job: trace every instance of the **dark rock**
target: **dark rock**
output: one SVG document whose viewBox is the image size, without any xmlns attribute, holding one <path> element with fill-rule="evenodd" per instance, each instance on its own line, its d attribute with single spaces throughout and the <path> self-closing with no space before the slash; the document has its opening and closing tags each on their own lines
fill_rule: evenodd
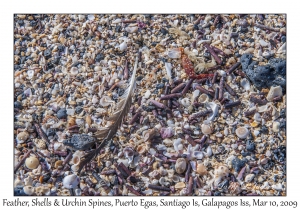
<svg viewBox="0 0 300 210">
<path fill-rule="evenodd" d="M 241 30 L 239 30 L 243 33 L 247 33 L 248 32 L 248 28 L 246 27 L 241 27 Z"/>
<path fill-rule="evenodd" d="M 255 143 L 253 141 L 247 140 L 246 145 L 246 147 L 247 151 L 251 151 L 251 152 L 255 150 Z"/>
<path fill-rule="evenodd" d="M 286 120 L 284 120 L 280 122 L 280 128 L 286 128 Z"/>
<path fill-rule="evenodd" d="M 214 196 L 221 196 L 221 192 L 217 191 L 215 193 L 214 191 Z"/>
<path fill-rule="evenodd" d="M 99 62 L 104 59 L 104 55 L 100 53 L 98 54 L 97 55 L 95 59 L 98 63 Z"/>
<path fill-rule="evenodd" d="M 252 154 L 249 152 L 243 152 L 240 154 L 244 157 L 250 156 Z"/>
<path fill-rule="evenodd" d="M 73 148 L 76 150 L 85 150 L 89 148 L 90 148 L 91 145 L 95 143 L 95 138 L 86 134 L 74 134 L 71 139 L 64 140 L 63 144 L 64 144 Z"/>
<path fill-rule="evenodd" d="M 164 29 L 166 28 L 161 28 L 161 30 L 160 30 L 163 35 L 164 35 L 168 34 L 168 30 Z"/>
<path fill-rule="evenodd" d="M 241 58 L 241 62 L 243 71 L 244 71 L 249 78 L 252 83 L 259 89 L 265 88 L 269 88 L 272 86 L 276 86 L 280 85 L 282 88 L 284 93 L 285 93 L 286 83 L 286 61 L 281 59 L 275 58 L 270 59 L 268 64 L 263 66 L 257 66 L 257 62 L 252 60 L 253 55 L 249 54 L 243 54 Z"/>
<path fill-rule="evenodd" d="M 164 87 L 164 83 L 161 83 L 156 85 L 156 89 L 162 89 Z"/>
<path fill-rule="evenodd" d="M 286 41 L 286 36 L 282 36 L 281 38 L 281 42 L 285 43 Z"/>
<path fill-rule="evenodd" d="M 24 24 L 24 21 L 22 20 L 18 20 L 18 24 L 21 26 L 25 25 Z"/>
<path fill-rule="evenodd" d="M 50 57 L 51 53 L 51 51 L 52 50 L 48 49 L 44 51 L 44 56 L 46 57 Z"/>
<path fill-rule="evenodd" d="M 31 23 L 30 24 L 32 27 L 36 26 L 37 22 L 33 20 L 29 22 Z"/>
<path fill-rule="evenodd" d="M 194 30 L 199 30 L 198 24 L 197 26 L 196 24 L 193 26 Z"/>
<path fill-rule="evenodd" d="M 120 88 L 118 90 L 118 95 L 121 96 L 124 94 L 125 90 L 126 89 Z"/>
<path fill-rule="evenodd" d="M 22 103 L 19 101 L 15 101 L 14 104 L 14 108 L 21 109 L 23 108 Z"/>
<path fill-rule="evenodd" d="M 286 116 L 286 109 L 282 109 L 280 112 L 280 116 L 281 118 L 285 118 Z"/>
<path fill-rule="evenodd" d="M 119 24 L 117 27 L 116 25 L 115 31 L 119 33 L 121 30 L 121 26 Z"/>
<path fill-rule="evenodd" d="M 58 50 L 61 52 L 63 52 L 65 48 L 63 45 L 58 45 Z"/>
<path fill-rule="evenodd" d="M 79 106 L 78 105 L 75 109 L 76 114 L 80 114 L 83 110 L 83 107 Z"/>
<path fill-rule="evenodd" d="M 240 159 L 236 157 L 236 158 L 232 160 L 232 165 L 235 171 L 238 172 L 245 166 L 246 161 Z"/>
<path fill-rule="evenodd" d="M 205 52 L 203 55 L 205 58 L 210 59 L 211 58 L 211 54 L 209 52 Z"/>
<path fill-rule="evenodd" d="M 51 136 L 55 136 L 56 132 L 57 131 L 53 128 L 49 128 L 47 131 L 46 135 L 49 137 Z"/>
<path fill-rule="evenodd" d="M 57 118 L 60 119 L 66 119 L 67 117 L 67 113 L 66 109 L 60 109 L 57 113 Z"/>
<path fill-rule="evenodd" d="M 141 81 L 144 77 L 145 76 L 138 76 L 136 79 L 137 81 Z"/>
<path fill-rule="evenodd" d="M 14 190 L 14 196 L 26 196 L 25 191 L 24 193 L 23 187 L 15 187 Z"/>
<path fill-rule="evenodd" d="M 167 82 L 168 84 L 169 80 L 165 78 L 162 78 L 162 82 L 166 83 Z"/>
<path fill-rule="evenodd" d="M 261 131 L 261 133 L 267 134 L 268 132 L 268 128 L 264 125 L 263 125 L 260 131 Z"/>
<path fill-rule="evenodd" d="M 20 63 L 23 64 L 24 64 L 24 63 L 26 59 L 26 57 L 25 56 L 21 56 Z"/>
</svg>

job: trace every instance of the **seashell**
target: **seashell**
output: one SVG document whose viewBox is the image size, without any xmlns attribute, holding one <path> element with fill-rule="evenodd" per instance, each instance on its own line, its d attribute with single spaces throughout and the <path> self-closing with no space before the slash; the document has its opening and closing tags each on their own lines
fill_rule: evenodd
<svg viewBox="0 0 300 210">
<path fill-rule="evenodd" d="M 88 20 L 92 20 L 91 21 L 95 19 L 95 16 L 93 15 L 88 15 Z"/>
<path fill-rule="evenodd" d="M 37 168 L 39 164 L 39 160 L 35 157 L 33 156 L 29 156 L 31 157 L 26 158 L 25 162 L 25 166 L 29 169 L 35 169 Z"/>
<path fill-rule="evenodd" d="M 31 176 L 28 176 L 28 177 L 24 179 L 24 182 L 25 186 L 28 185 L 32 186 L 30 185 L 32 185 L 32 181 L 33 181 Z"/>
<path fill-rule="evenodd" d="M 272 128 L 273 132 L 274 132 L 278 133 L 280 129 L 280 123 L 276 121 L 274 122 L 273 123 Z"/>
<path fill-rule="evenodd" d="M 214 173 L 216 177 L 223 177 L 228 176 L 229 172 L 229 170 L 227 166 L 222 164 L 217 166 L 216 165 Z"/>
<path fill-rule="evenodd" d="M 206 108 L 210 108 L 212 111 L 212 113 L 208 116 L 207 121 L 213 121 L 216 116 L 218 115 L 218 111 L 219 107 L 216 103 L 212 102 L 208 102 L 206 105 Z"/>
<path fill-rule="evenodd" d="M 63 186 L 68 189 L 71 189 L 77 187 L 80 181 L 79 177 L 74 174 L 70 174 L 72 175 L 69 175 L 65 177 L 64 176 L 63 182 Z"/>
<path fill-rule="evenodd" d="M 77 67 L 72 67 L 70 70 L 70 74 L 74 76 L 78 74 L 79 72 Z"/>
<path fill-rule="evenodd" d="M 200 92 L 201 91 L 197 89 L 193 91 L 192 96 L 192 101 L 193 103 L 195 99 L 199 96 Z"/>
<path fill-rule="evenodd" d="M 183 106 L 187 108 L 188 107 L 191 105 L 190 99 L 188 98 L 184 98 L 180 100 L 180 102 Z"/>
<path fill-rule="evenodd" d="M 228 189 L 231 194 L 235 194 L 235 195 L 240 193 L 242 190 L 239 183 L 237 182 L 230 182 L 230 184 L 228 188 Z"/>
<path fill-rule="evenodd" d="M 207 103 L 209 100 L 209 98 L 207 94 L 201 94 L 198 99 L 198 102 L 201 103 Z"/>
<path fill-rule="evenodd" d="M 171 80 L 172 80 L 172 72 L 171 74 L 172 70 L 172 66 L 171 63 L 169 63 L 165 62 L 165 66 L 167 74 L 168 79 Z"/>
<path fill-rule="evenodd" d="M 213 131 L 212 127 L 210 126 L 208 121 L 205 120 L 203 124 L 201 126 L 201 130 L 203 134 L 207 135 L 212 133 Z"/>
<path fill-rule="evenodd" d="M 46 141 L 42 139 L 34 139 L 32 140 L 34 144 L 35 144 L 38 149 L 46 149 L 46 145 L 47 147 L 46 142 Z"/>
<path fill-rule="evenodd" d="M 257 130 L 254 130 L 253 134 L 256 136 L 257 136 L 261 133 Z"/>
<path fill-rule="evenodd" d="M 250 123 L 251 127 L 255 127 L 254 128 L 258 126 L 260 124 L 255 121 L 254 121 Z"/>
<path fill-rule="evenodd" d="M 32 195 L 34 192 L 34 187 L 30 186 L 25 186 L 23 189 L 24 193 L 27 195 Z"/>
<path fill-rule="evenodd" d="M 268 93 L 267 97 L 266 97 L 268 101 L 273 101 L 274 98 L 280 96 L 284 95 L 282 94 L 282 90 L 281 86 L 276 86 L 275 88 L 273 85 Z"/>
<path fill-rule="evenodd" d="M 286 43 L 282 44 L 282 45 L 278 50 L 277 52 L 278 54 L 283 53 L 285 54 L 286 52 Z"/>
<path fill-rule="evenodd" d="M 74 153 L 72 157 L 71 162 L 72 164 L 77 165 L 81 162 L 80 161 L 81 156 L 77 154 Z"/>
<path fill-rule="evenodd" d="M 206 156 L 210 157 L 212 154 L 212 150 L 210 146 L 208 146 L 206 150 Z"/>
<path fill-rule="evenodd" d="M 207 174 L 207 170 L 206 166 L 202 163 L 198 164 L 197 165 L 197 169 L 196 170 L 197 174 L 198 174 L 202 176 Z"/>
<path fill-rule="evenodd" d="M 195 151 L 194 150 L 193 155 L 196 159 L 201 159 L 205 156 L 204 155 L 202 151 Z"/>
<path fill-rule="evenodd" d="M 193 171 L 196 171 L 197 169 L 197 162 L 195 161 L 190 161 L 190 164 Z"/>
<path fill-rule="evenodd" d="M 147 148 L 145 144 L 140 144 L 142 145 L 138 145 L 136 149 L 136 151 L 140 154 L 142 154 L 146 152 L 147 150 Z"/>
<path fill-rule="evenodd" d="M 178 158 L 175 165 L 175 169 L 178 174 L 181 174 L 185 172 L 187 164 L 185 159 L 183 158 Z"/>
<path fill-rule="evenodd" d="M 26 141 L 29 137 L 29 135 L 27 131 L 22 131 L 24 132 L 20 132 L 17 136 L 17 139 L 15 139 L 19 142 L 17 143 L 22 143 Z"/>
<path fill-rule="evenodd" d="M 56 160 L 54 167 L 57 169 L 62 168 L 62 165 L 63 161 L 62 160 L 58 160 L 57 162 Z"/>
<path fill-rule="evenodd" d="M 99 104 L 104 107 L 106 107 L 110 105 L 110 104 L 114 104 L 114 100 L 113 102 L 109 96 L 103 96 L 100 100 Z"/>
<path fill-rule="evenodd" d="M 281 183 L 278 183 L 275 185 L 270 186 L 273 187 L 271 188 L 278 191 L 282 191 L 283 189 L 283 187 Z"/>
<path fill-rule="evenodd" d="M 66 109 L 67 113 L 67 115 L 71 115 L 71 116 L 75 114 L 75 109 Z"/>
<path fill-rule="evenodd" d="M 254 174 L 248 174 L 245 178 L 245 182 L 248 183 L 252 181 L 255 176 Z"/>
<path fill-rule="evenodd" d="M 185 183 L 183 182 L 179 182 L 175 184 L 175 189 L 182 189 L 186 187 Z"/>
<path fill-rule="evenodd" d="M 97 101 L 99 101 L 97 96 L 95 94 L 92 98 L 92 103 L 95 104 L 99 102 Z"/>
<path fill-rule="evenodd" d="M 180 181 L 180 177 L 176 175 L 175 175 L 171 177 L 171 180 L 176 183 Z"/>
<path fill-rule="evenodd" d="M 112 24 L 122 23 L 120 22 L 122 21 L 119 17 L 117 20 L 116 18 L 113 22 L 112 20 Z"/>
<path fill-rule="evenodd" d="M 168 50 L 167 55 L 171 58 L 175 58 L 173 59 L 177 58 L 180 58 L 181 57 L 181 53 L 180 53 L 179 49 L 175 48 L 177 49 L 172 49 Z"/>
<path fill-rule="evenodd" d="M 256 112 L 253 117 L 254 120 L 258 122 L 260 122 L 262 119 L 260 114 Z"/>
<path fill-rule="evenodd" d="M 172 137 L 174 134 L 175 133 L 173 128 L 171 127 L 165 127 L 161 128 L 160 132 L 161 136 L 163 139 Z"/>
<path fill-rule="evenodd" d="M 173 145 L 176 152 L 180 152 L 178 151 L 182 150 L 183 146 L 181 143 L 181 138 L 177 138 L 174 142 Z"/>
<path fill-rule="evenodd" d="M 247 138 L 247 137 L 249 133 L 248 129 L 245 127 L 240 127 L 236 129 L 236 134 L 240 139 L 244 139 Z"/>
<path fill-rule="evenodd" d="M 124 42 L 122 42 L 119 46 L 120 51 L 122 51 L 126 50 L 127 46 L 127 44 L 125 40 Z"/>
<path fill-rule="evenodd" d="M 123 149 L 124 156 L 128 159 L 128 164 L 130 164 L 133 160 L 134 152 L 132 148 L 131 147 L 127 147 Z"/>
<path fill-rule="evenodd" d="M 77 164 L 78 165 L 73 165 L 72 164 L 71 169 L 73 172 L 77 172 L 79 169 L 79 165 Z"/>
<path fill-rule="evenodd" d="M 151 93 L 151 91 L 149 90 L 147 90 L 144 95 L 144 98 L 148 99 L 150 97 Z"/>
<path fill-rule="evenodd" d="M 125 28 L 125 32 L 126 31 L 129 33 L 134 33 L 138 31 L 138 27 L 137 26 L 133 26 L 131 27 L 129 26 Z"/>
<path fill-rule="evenodd" d="M 243 88 L 243 89 L 247 91 L 250 90 L 250 83 L 246 78 L 242 78 L 244 79 L 240 80 L 240 84 Z"/>
<path fill-rule="evenodd" d="M 92 120 L 90 115 L 88 113 L 85 118 L 86 123 L 90 126 L 92 124 Z"/>
</svg>

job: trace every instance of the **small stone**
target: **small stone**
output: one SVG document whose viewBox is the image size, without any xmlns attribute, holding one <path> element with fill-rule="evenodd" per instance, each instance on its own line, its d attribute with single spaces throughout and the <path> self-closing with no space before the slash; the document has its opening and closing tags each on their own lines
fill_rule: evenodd
<svg viewBox="0 0 300 210">
<path fill-rule="evenodd" d="M 79 114 L 83 111 L 83 107 L 79 106 L 78 105 L 75 109 L 75 113 L 78 114 Z"/>
<path fill-rule="evenodd" d="M 240 159 L 236 157 L 236 158 L 232 160 L 232 165 L 235 171 L 238 172 L 244 167 L 246 162 L 245 161 Z"/>
<path fill-rule="evenodd" d="M 250 182 L 252 181 L 255 176 L 254 174 L 248 174 L 245 178 L 245 182 L 249 183 Z"/>
<path fill-rule="evenodd" d="M 185 172 L 187 165 L 186 160 L 183 158 L 178 158 L 175 165 L 175 169 L 178 174 L 181 174 Z"/>
<path fill-rule="evenodd" d="M 267 164 L 268 160 L 267 158 L 264 158 L 259 162 L 263 165 Z"/>
<path fill-rule="evenodd" d="M 104 59 L 104 55 L 100 53 L 98 54 L 97 55 L 95 59 L 98 63 L 99 62 Z"/>
<path fill-rule="evenodd" d="M 48 49 L 44 51 L 44 55 L 45 57 L 49 57 L 51 54 L 51 53 L 50 49 Z"/>
<path fill-rule="evenodd" d="M 66 119 L 67 117 L 67 113 L 66 109 L 60 109 L 57 113 L 57 118 L 60 119 Z"/>
<path fill-rule="evenodd" d="M 18 109 L 22 109 L 23 107 L 21 102 L 19 101 L 15 101 L 14 103 L 14 107 Z"/>
<path fill-rule="evenodd" d="M 161 83 L 156 85 L 156 89 L 161 89 L 165 86 L 163 85 L 165 84 Z"/>
<path fill-rule="evenodd" d="M 255 143 L 253 141 L 247 140 L 246 144 L 246 148 L 248 151 L 252 151 L 251 152 L 255 150 Z"/>
</svg>

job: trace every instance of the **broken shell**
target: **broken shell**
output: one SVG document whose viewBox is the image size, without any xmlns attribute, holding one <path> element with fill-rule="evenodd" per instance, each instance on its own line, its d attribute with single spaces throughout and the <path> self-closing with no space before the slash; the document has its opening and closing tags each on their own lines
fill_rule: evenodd
<svg viewBox="0 0 300 210">
<path fill-rule="evenodd" d="M 24 193 L 27 195 L 32 195 L 34 192 L 34 187 L 30 186 L 25 186 L 23 189 Z"/>
<path fill-rule="evenodd" d="M 64 176 L 63 182 L 63 186 L 68 189 L 70 189 L 74 188 L 78 185 L 80 180 L 79 177 L 74 174 L 70 174 L 72 175 L 69 175 L 65 177 Z"/>
<path fill-rule="evenodd" d="M 279 132 L 280 128 L 280 123 L 276 121 L 274 122 L 273 123 L 272 130 L 277 133 Z"/>
<path fill-rule="evenodd" d="M 167 53 L 167 55 L 171 58 L 180 58 L 181 56 L 181 54 L 179 50 L 177 49 L 179 48 L 174 48 L 176 49 L 170 49 Z"/>
<path fill-rule="evenodd" d="M 251 182 L 255 176 L 254 174 L 248 174 L 245 178 L 245 182 Z"/>
<path fill-rule="evenodd" d="M 205 122 L 201 125 L 201 130 L 203 134 L 207 135 L 212 133 L 213 131 L 212 127 L 211 127 L 207 121 L 203 121 Z"/>
<path fill-rule="evenodd" d="M 180 174 L 184 173 L 184 172 L 186 169 L 187 164 L 185 159 L 183 158 L 178 158 L 175 165 L 175 169 L 178 174 Z"/>
<path fill-rule="evenodd" d="M 58 160 L 57 162 L 56 160 L 54 167 L 57 169 L 62 167 L 63 160 L 62 162 L 62 160 Z"/>
<path fill-rule="evenodd" d="M 207 120 L 209 121 L 213 121 L 216 116 L 218 115 L 218 111 L 219 107 L 216 103 L 212 102 L 208 102 L 206 105 L 206 109 L 207 108 L 212 110 L 212 113 L 208 116 Z"/>
<path fill-rule="evenodd" d="M 181 189 L 185 187 L 186 186 L 184 182 L 178 182 L 177 184 L 176 182 L 175 189 Z"/>
<path fill-rule="evenodd" d="M 268 93 L 267 97 L 266 97 L 268 101 L 274 101 L 272 100 L 276 97 L 279 97 L 283 95 L 282 93 L 282 89 L 281 86 L 276 86 L 275 88 L 273 85 Z"/>
<path fill-rule="evenodd" d="M 127 47 L 127 43 L 125 41 L 121 43 L 119 47 L 120 49 L 120 51 L 122 51 L 126 50 Z"/>
<path fill-rule="evenodd" d="M 206 174 L 207 174 L 207 170 L 205 165 L 202 163 L 198 164 L 197 165 L 197 169 L 196 170 L 197 174 L 201 175 L 202 176 Z"/>
<path fill-rule="evenodd" d="M 240 81 L 240 85 L 244 88 L 243 89 L 247 91 L 248 90 L 250 90 L 250 82 L 245 78 L 244 78 Z"/>
<path fill-rule="evenodd" d="M 142 145 L 138 145 L 136 149 L 136 151 L 140 154 L 142 154 L 146 152 L 147 150 L 146 145 L 144 144 L 140 144 Z"/>
<path fill-rule="evenodd" d="M 207 94 L 201 94 L 198 99 L 198 102 L 203 103 L 205 103 L 209 101 L 209 98 Z"/>
<path fill-rule="evenodd" d="M 28 169 L 35 169 L 37 168 L 39 164 L 39 160 L 35 157 L 33 156 L 28 157 L 25 161 L 25 164 Z"/>
<path fill-rule="evenodd" d="M 236 129 L 236 134 L 240 139 L 244 139 L 247 138 L 247 137 L 249 133 L 248 129 L 245 127 L 240 127 Z"/>
<path fill-rule="evenodd" d="M 228 176 L 229 172 L 229 171 L 228 167 L 222 164 L 216 167 L 214 172 L 215 176 L 222 177 Z"/>
<path fill-rule="evenodd" d="M 20 132 L 17 136 L 17 140 L 19 143 L 23 143 L 25 141 L 29 138 L 29 135 L 27 131 L 22 131 L 24 132 Z"/>
<path fill-rule="evenodd" d="M 166 127 L 168 128 L 162 127 L 164 128 L 161 128 L 160 132 L 161 136 L 163 139 L 172 137 L 174 134 L 175 133 L 173 128 L 171 127 Z"/>
<path fill-rule="evenodd" d="M 123 149 L 124 156 L 128 159 L 128 164 L 130 164 L 133 160 L 134 152 L 132 148 L 128 147 L 127 147 Z"/>
<path fill-rule="evenodd" d="M 102 96 L 102 98 L 100 100 L 99 104 L 104 107 L 110 106 L 109 105 L 114 103 L 114 100 L 113 102 L 109 96 Z"/>
<path fill-rule="evenodd" d="M 180 100 L 180 102 L 183 106 L 187 108 L 188 107 L 191 105 L 190 99 L 188 98 L 184 98 Z"/>
</svg>

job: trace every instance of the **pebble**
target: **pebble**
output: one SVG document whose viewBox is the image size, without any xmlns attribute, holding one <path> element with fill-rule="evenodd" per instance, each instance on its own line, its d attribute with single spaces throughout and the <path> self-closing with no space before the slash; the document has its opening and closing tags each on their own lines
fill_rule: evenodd
<svg viewBox="0 0 300 210">
<path fill-rule="evenodd" d="M 245 161 L 240 159 L 237 157 L 232 160 L 232 165 L 235 171 L 238 172 L 244 167 L 246 162 Z"/>
<path fill-rule="evenodd" d="M 67 117 L 67 110 L 65 109 L 60 109 L 57 113 L 57 118 L 60 119 L 66 119 Z"/>
<path fill-rule="evenodd" d="M 247 140 L 246 144 L 246 148 L 248 151 L 252 151 L 251 152 L 255 150 L 255 143 L 253 141 Z"/>
</svg>

